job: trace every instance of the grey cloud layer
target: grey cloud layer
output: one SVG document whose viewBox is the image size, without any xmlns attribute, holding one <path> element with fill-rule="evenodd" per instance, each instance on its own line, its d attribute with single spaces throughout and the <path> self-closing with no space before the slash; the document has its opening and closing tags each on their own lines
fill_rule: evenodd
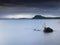
<svg viewBox="0 0 60 45">
<path fill-rule="evenodd" d="M 6 5 L 6 6 L 0 6 L 0 18 L 1 16 L 9 15 L 9 14 L 42 14 L 42 15 L 45 15 L 48 14 L 48 15 L 57 15 L 57 16 L 60 16 L 60 2 L 52 1 L 52 2 L 42 2 L 42 3 L 25 3 L 25 4 L 19 4 L 20 5 L 8 6 Z M 9 4 L 8 5 L 9 5 Z"/>
</svg>

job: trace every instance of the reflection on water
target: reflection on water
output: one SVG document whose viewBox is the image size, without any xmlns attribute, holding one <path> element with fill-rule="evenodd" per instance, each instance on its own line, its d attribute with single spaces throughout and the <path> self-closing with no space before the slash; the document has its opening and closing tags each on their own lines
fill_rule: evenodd
<svg viewBox="0 0 60 45">
<path fill-rule="evenodd" d="M 60 36 L 59 38 L 60 34 L 60 24 L 58 23 L 60 20 L 56 20 L 58 19 L 54 20 L 0 20 L 0 45 L 60 45 Z M 45 22 L 47 27 L 50 27 L 55 30 L 54 31 L 53 33 L 45 33 L 43 32 L 44 26 L 44 24 Z M 34 29 L 38 29 L 41 31 L 34 31 Z"/>
</svg>

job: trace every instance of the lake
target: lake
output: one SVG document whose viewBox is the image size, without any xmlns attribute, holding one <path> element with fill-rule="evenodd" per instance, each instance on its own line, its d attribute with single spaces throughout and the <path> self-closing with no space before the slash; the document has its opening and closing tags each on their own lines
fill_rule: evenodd
<svg viewBox="0 0 60 45">
<path fill-rule="evenodd" d="M 36 19 L 28 20 L 23 19 L 25 20 L 22 19 L 20 20 L 0 20 L 0 45 L 60 45 L 60 19 L 45 19 L 35 20 Z M 45 24 L 47 28 L 48 27 L 52 27 L 50 28 L 54 29 L 54 32 L 50 33 L 44 33 L 43 31 Z M 34 31 L 34 29 L 39 30 L 41 31 Z"/>
</svg>

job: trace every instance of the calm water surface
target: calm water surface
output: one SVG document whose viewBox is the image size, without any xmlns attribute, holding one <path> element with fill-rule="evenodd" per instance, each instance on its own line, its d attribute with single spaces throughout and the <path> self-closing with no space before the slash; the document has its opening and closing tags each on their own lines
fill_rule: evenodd
<svg viewBox="0 0 60 45">
<path fill-rule="evenodd" d="M 43 19 L 41 20 L 0 20 L 0 45 L 60 45 L 60 20 L 58 19 L 50 19 L 52 20 L 46 19 L 45 20 Z M 46 27 L 50 27 L 55 30 L 54 31 L 53 33 L 44 33 L 43 31 L 45 24 L 46 22 Z M 39 31 L 34 31 L 34 29 L 41 30 Z"/>
</svg>

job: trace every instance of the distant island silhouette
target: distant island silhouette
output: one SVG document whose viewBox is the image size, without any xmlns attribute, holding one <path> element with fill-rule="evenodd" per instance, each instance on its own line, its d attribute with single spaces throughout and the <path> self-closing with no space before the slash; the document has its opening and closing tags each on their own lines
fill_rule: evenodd
<svg viewBox="0 0 60 45">
<path fill-rule="evenodd" d="M 60 19 L 60 17 L 45 17 L 41 15 L 36 15 L 31 19 Z"/>
<path fill-rule="evenodd" d="M 60 17 L 45 17 L 41 15 L 35 15 L 34 17 L 30 18 L 0 18 L 0 20 L 15 20 L 26 19 L 60 19 Z"/>
</svg>

